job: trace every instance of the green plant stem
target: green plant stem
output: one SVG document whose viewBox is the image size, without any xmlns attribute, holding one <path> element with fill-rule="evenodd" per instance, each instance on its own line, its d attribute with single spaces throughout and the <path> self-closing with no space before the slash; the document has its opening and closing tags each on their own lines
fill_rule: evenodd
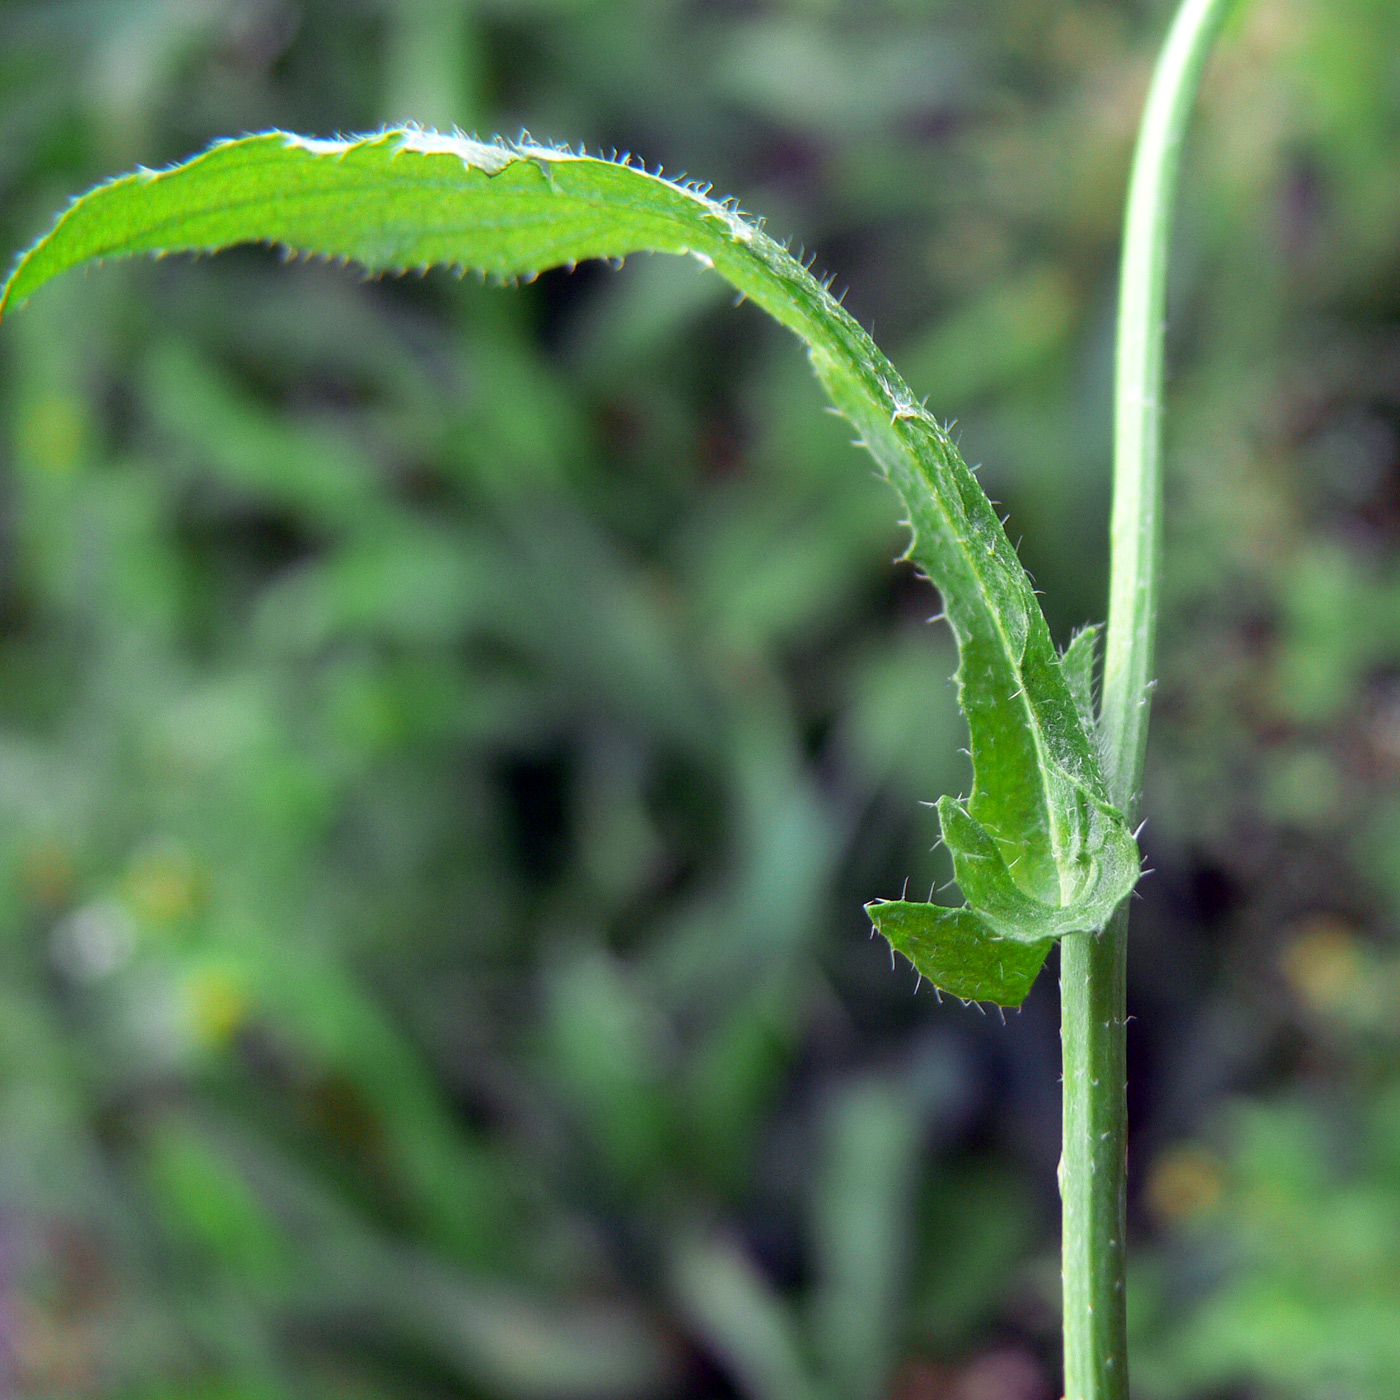
<svg viewBox="0 0 1400 1400">
<path fill-rule="evenodd" d="M 1101 715 L 1105 770 L 1110 799 L 1132 819 L 1136 814 L 1143 768 L 1153 665 L 1160 547 L 1161 429 L 1167 266 L 1181 143 L 1207 52 L 1233 0 L 1185 0 L 1173 23 L 1152 81 L 1135 154 L 1126 211 L 1120 285 L 1115 391 L 1114 497 L 1111 530 L 1112 562 Z"/>
<path fill-rule="evenodd" d="M 1109 612 L 1101 714 L 1104 766 L 1110 799 L 1133 821 L 1139 805 L 1153 665 L 1160 543 L 1162 397 L 1167 263 L 1181 142 L 1207 52 L 1232 0 L 1184 0 L 1175 17 L 1152 81 L 1132 168 L 1122 256 L 1115 391 L 1115 443 Z M 1124 903 L 1099 935 L 1070 935 L 1061 944 L 1063 1143 L 1061 1166 L 1065 1400 L 1126 1400 L 1128 1393 L 1124 1251 L 1126 1159 L 1125 973 L 1128 908 Z"/>
</svg>

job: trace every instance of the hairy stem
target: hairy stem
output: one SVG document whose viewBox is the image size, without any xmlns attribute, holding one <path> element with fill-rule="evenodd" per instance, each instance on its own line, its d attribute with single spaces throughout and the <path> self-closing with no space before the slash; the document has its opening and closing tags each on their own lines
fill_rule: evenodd
<svg viewBox="0 0 1400 1400">
<path fill-rule="evenodd" d="M 1109 800 L 1135 820 L 1141 786 L 1153 662 L 1160 541 L 1161 461 L 1160 405 L 1162 395 L 1167 261 L 1181 142 L 1206 54 L 1232 0 L 1183 0 L 1154 73 L 1135 153 L 1127 207 L 1121 272 L 1115 395 L 1115 444 L 1110 593 L 1101 718 Z M 1065 1400 L 1126 1400 L 1128 1393 L 1124 1268 L 1126 1149 L 1125 981 L 1128 910 L 1124 903 L 1100 935 L 1070 935 L 1061 942 L 1063 1149 L 1061 1163 Z"/>
</svg>

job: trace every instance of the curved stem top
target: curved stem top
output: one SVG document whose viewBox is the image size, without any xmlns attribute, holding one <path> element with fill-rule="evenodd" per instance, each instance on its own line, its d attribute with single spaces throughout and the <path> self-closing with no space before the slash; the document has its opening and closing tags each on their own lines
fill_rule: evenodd
<svg viewBox="0 0 1400 1400">
<path fill-rule="evenodd" d="M 1105 774 L 1110 800 L 1131 819 L 1136 814 L 1141 788 L 1154 655 L 1160 547 L 1161 427 L 1167 269 L 1181 144 L 1208 50 L 1234 0 L 1184 0 L 1173 22 L 1154 73 L 1136 147 L 1127 204 L 1120 281 L 1115 390 L 1114 480 L 1110 590 L 1101 715 Z"/>
</svg>

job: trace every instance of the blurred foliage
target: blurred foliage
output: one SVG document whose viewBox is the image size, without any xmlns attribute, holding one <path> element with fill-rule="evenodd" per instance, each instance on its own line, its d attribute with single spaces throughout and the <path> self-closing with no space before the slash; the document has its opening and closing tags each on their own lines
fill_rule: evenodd
<svg viewBox="0 0 1400 1400">
<path fill-rule="evenodd" d="M 5 495 L 0 650 L 0 1392 L 40 1400 L 278 1400 L 286 1396 L 1042 1400 L 1055 1392 L 1056 1023 L 1051 985 L 1006 1023 L 936 1001 L 865 937 L 861 901 L 944 879 L 925 802 L 965 781 L 937 601 L 898 565 L 897 507 L 821 406 L 793 344 L 688 266 L 643 258 L 506 292 L 444 277 L 382 283 L 257 253 L 109 268 L 53 286 L 0 329 L 0 450 Z M 1250 0 L 1211 73 L 1189 169 L 1173 321 L 1166 615 L 1131 990 L 1140 1379 L 1144 1396 L 1379 1397 L 1396 1393 L 1400 894 L 1400 14 L 1388 0 Z M 177 159 L 218 135 L 276 125 L 323 135 L 405 118 L 627 149 L 707 178 L 818 255 L 1005 504 L 1058 636 L 1102 611 L 1113 275 L 1125 164 L 1164 8 L 1155 4 L 965 0 L 13 0 L 0 6 L 0 228 L 12 249 L 38 233 L 63 198 L 116 169 Z"/>
</svg>

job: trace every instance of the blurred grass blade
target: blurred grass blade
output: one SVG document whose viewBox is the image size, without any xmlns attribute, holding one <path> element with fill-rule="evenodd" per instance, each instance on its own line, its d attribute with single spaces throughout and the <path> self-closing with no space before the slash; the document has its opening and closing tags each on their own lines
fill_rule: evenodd
<svg viewBox="0 0 1400 1400">
<path fill-rule="evenodd" d="M 739 1246 L 723 1239 L 685 1241 L 676 1252 L 672 1283 L 679 1306 L 747 1400 L 820 1400 L 820 1392 L 811 1378 L 793 1314 Z"/>
<path fill-rule="evenodd" d="M 915 1102 L 907 1090 L 873 1077 L 844 1086 L 827 1108 L 823 1150 L 814 1186 L 811 1212 L 818 1285 L 813 1298 L 810 1320 L 813 1349 L 824 1362 L 823 1372 L 835 1381 L 834 1393 L 852 1400 L 876 1400 L 887 1394 L 900 1349 L 900 1305 L 908 1275 L 914 1190 L 922 1136 Z"/>
<path fill-rule="evenodd" d="M 1029 580 L 986 497 L 942 426 L 920 405 L 870 339 L 809 271 L 730 205 L 635 167 L 530 144 L 492 143 L 404 128 L 357 139 L 320 142 L 274 131 L 223 143 L 166 172 L 137 171 L 85 194 L 20 260 L 0 299 L 0 311 L 18 304 L 59 271 L 106 257 L 213 250 L 244 242 L 275 243 L 295 253 L 354 261 L 373 273 L 444 266 L 512 279 L 589 258 L 653 251 L 693 255 L 801 337 L 827 394 L 904 498 L 914 539 L 909 554 L 939 589 L 961 652 L 960 699 L 969 723 L 975 782 L 967 801 L 942 804 L 943 831 L 969 909 L 927 913 L 958 968 L 958 995 L 1020 1000 L 1001 969 L 1006 940 L 1038 948 L 1063 933 L 1096 930 L 1137 881 L 1138 852 L 1121 816 L 1108 802 L 1092 739 L 1082 722 Z M 927 940 L 904 942 L 922 971 L 939 983 L 947 959 L 919 960 Z M 891 906 L 880 901 L 868 908 L 876 927 L 892 924 Z"/>
<path fill-rule="evenodd" d="M 642 1311 L 622 1301 L 579 1296 L 562 1305 L 543 1300 L 526 1291 L 456 1276 L 428 1262 L 408 1268 L 401 1293 L 392 1300 L 401 1313 L 403 1331 L 425 1343 L 472 1387 L 469 1393 L 505 1396 L 512 1400 L 642 1400 L 675 1392 L 678 1360 L 672 1341 Z"/>
</svg>

